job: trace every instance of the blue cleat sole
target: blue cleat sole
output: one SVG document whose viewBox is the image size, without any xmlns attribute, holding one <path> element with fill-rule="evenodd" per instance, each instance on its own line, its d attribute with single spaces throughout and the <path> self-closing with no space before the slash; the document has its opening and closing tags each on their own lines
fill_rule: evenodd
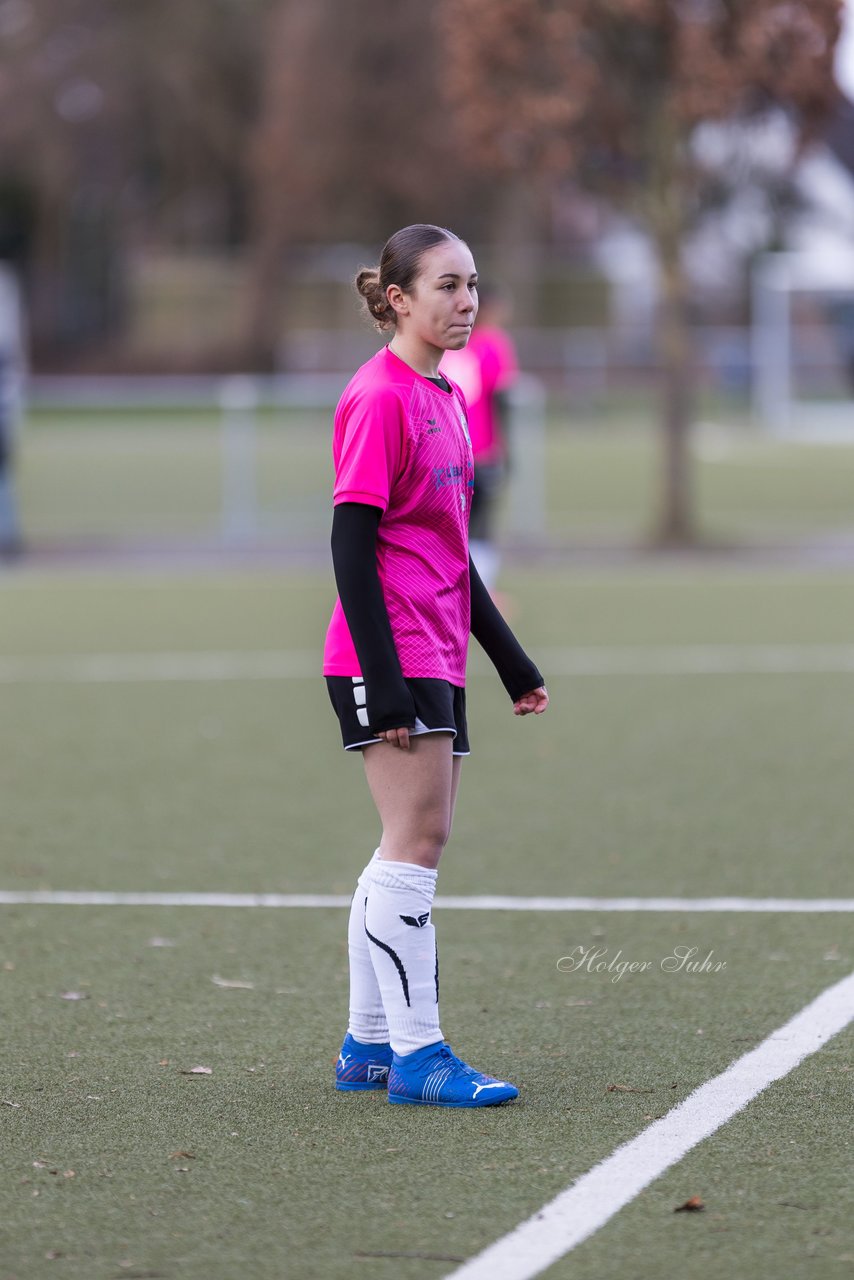
<svg viewBox="0 0 854 1280">
<path fill-rule="evenodd" d="M 344 1083 L 336 1082 L 335 1088 L 339 1091 L 385 1091 L 387 1086 L 385 1081 L 377 1081 L 375 1082 L 366 1082 Z"/>
<path fill-rule="evenodd" d="M 498 1098 L 478 1100 L 469 1100 L 453 1102 L 429 1101 L 422 1098 L 412 1098 L 399 1095 L 388 1094 L 388 1102 L 394 1104 L 417 1105 L 434 1106 L 448 1108 L 470 1108 L 502 1105 L 506 1102 L 512 1101 L 518 1094 L 509 1095 L 503 1098 Z"/>
</svg>

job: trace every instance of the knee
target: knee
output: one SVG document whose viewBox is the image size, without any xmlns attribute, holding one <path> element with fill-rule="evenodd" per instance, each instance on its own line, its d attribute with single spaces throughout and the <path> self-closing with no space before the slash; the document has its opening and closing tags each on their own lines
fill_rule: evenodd
<svg viewBox="0 0 854 1280">
<path fill-rule="evenodd" d="M 437 821 L 426 825 L 418 832 L 411 835 L 408 842 L 407 859 L 423 866 L 433 867 L 437 865 L 450 836 L 450 823 L 446 821 Z"/>
</svg>

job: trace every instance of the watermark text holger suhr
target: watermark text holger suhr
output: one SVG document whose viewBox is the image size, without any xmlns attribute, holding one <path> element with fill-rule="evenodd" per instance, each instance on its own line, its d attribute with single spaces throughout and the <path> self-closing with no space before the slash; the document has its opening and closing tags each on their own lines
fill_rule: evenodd
<svg viewBox="0 0 854 1280">
<path fill-rule="evenodd" d="M 635 974 L 650 971 L 658 967 L 662 972 L 692 974 L 719 973 L 726 968 L 726 960 L 716 960 L 712 949 L 702 958 L 697 947 L 677 946 L 667 955 L 657 961 L 624 959 L 622 949 L 618 950 L 611 956 L 608 949 L 604 947 L 577 945 L 570 953 L 559 958 L 557 962 L 557 969 L 563 973 L 605 973 L 610 975 L 612 982 L 617 982 L 626 974 Z"/>
</svg>

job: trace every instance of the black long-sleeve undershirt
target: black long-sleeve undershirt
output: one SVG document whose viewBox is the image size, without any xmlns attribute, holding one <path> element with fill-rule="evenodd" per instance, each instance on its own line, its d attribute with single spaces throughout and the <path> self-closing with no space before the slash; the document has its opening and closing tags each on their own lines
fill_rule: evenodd
<svg viewBox="0 0 854 1280">
<path fill-rule="evenodd" d="M 377 568 L 377 534 L 382 513 L 379 508 L 361 503 L 340 503 L 334 508 L 332 530 L 332 558 L 338 594 L 365 681 L 369 727 L 373 733 L 400 727 L 415 727 L 415 710 L 412 696 L 403 677 Z M 541 674 L 522 649 L 491 598 L 470 559 L 471 607 L 471 631 L 494 665 L 510 697 L 514 700 L 544 684 Z"/>
</svg>

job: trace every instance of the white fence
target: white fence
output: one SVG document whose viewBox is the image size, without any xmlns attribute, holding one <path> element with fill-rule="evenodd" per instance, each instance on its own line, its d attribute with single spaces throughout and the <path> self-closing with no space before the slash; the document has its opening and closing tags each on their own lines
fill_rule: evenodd
<svg viewBox="0 0 854 1280">
<path fill-rule="evenodd" d="M 97 510 L 73 515 L 67 536 L 108 538 L 111 532 L 167 540 L 184 529 L 188 537 L 214 539 L 227 549 L 272 545 L 311 545 L 327 537 L 331 518 L 331 430 L 334 407 L 347 379 L 345 375 L 290 374 L 278 376 L 124 378 L 40 377 L 33 382 L 32 403 L 39 415 L 27 447 L 35 457 L 43 435 L 79 470 L 98 468 L 104 482 L 87 481 L 92 491 L 103 493 L 106 506 L 120 502 L 110 476 L 129 494 L 131 505 L 100 520 Z M 545 472 L 546 392 L 539 380 L 524 375 L 514 387 L 511 403 L 514 461 L 507 498 L 504 532 L 518 543 L 539 540 L 545 531 Z M 158 483 L 171 484 L 179 467 L 216 477 L 216 494 L 207 494 L 208 517 L 183 521 L 174 507 L 157 526 Z M 60 457 L 43 463 L 62 472 Z M 51 536 L 62 538 L 58 515 Z M 75 433 L 81 441 L 76 451 L 71 441 Z M 59 411 L 46 432 L 52 409 Z M 74 419 L 66 431 L 59 423 Z M 154 459 L 163 455 L 160 471 Z"/>
</svg>

